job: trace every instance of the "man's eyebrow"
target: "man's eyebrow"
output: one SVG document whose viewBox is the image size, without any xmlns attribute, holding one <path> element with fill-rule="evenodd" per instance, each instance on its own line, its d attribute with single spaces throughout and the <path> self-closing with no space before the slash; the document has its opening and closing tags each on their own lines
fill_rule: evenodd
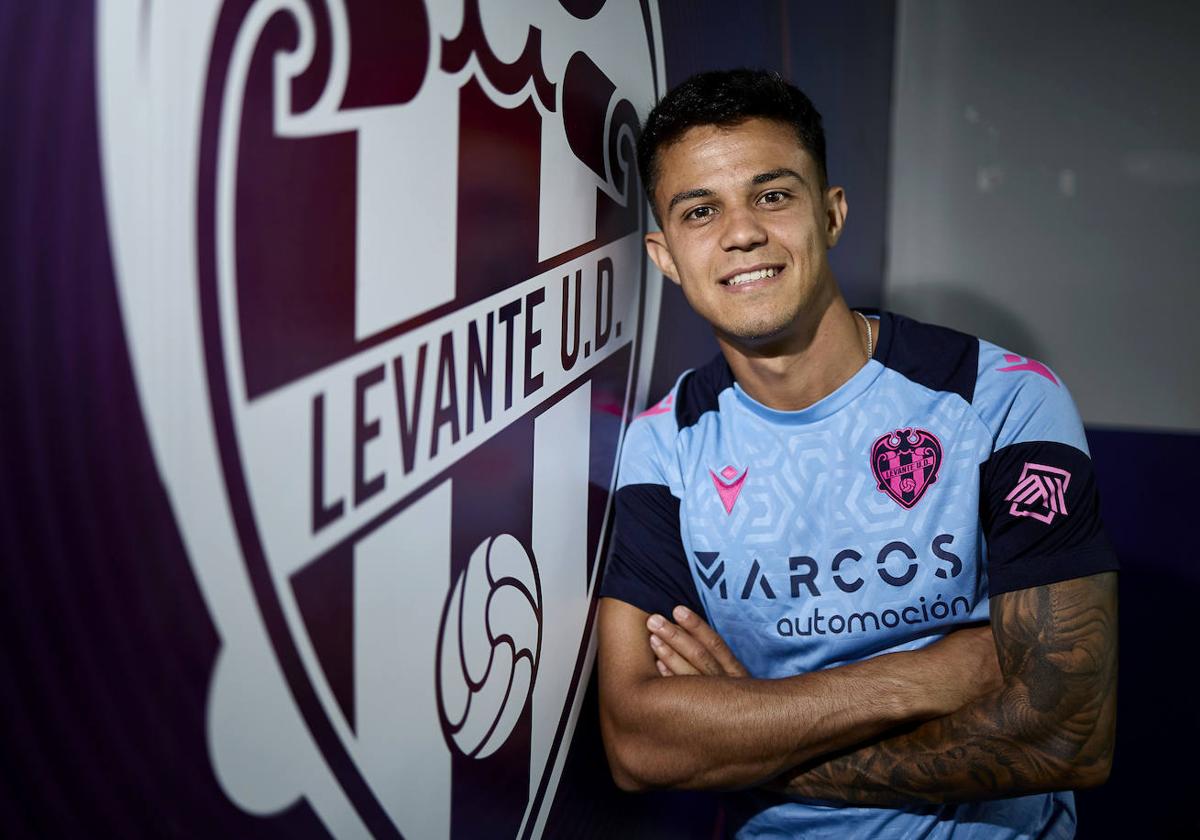
<svg viewBox="0 0 1200 840">
<path fill-rule="evenodd" d="M 790 177 L 794 178 L 802 183 L 806 183 L 804 178 L 797 172 L 789 168 L 781 168 L 757 174 L 751 180 L 751 184 L 758 185 L 779 179 L 785 177 Z"/>
<path fill-rule="evenodd" d="M 712 190 L 705 188 L 699 188 L 678 193 L 672 197 L 668 205 L 668 212 L 675 207 L 678 203 L 696 198 L 708 197 L 714 194 Z"/>
</svg>

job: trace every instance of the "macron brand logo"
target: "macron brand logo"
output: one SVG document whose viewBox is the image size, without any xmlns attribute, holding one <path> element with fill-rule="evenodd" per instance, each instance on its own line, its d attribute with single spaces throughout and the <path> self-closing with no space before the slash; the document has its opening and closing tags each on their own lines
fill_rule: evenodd
<svg viewBox="0 0 1200 840">
<path fill-rule="evenodd" d="M 1010 515 L 1031 517 L 1047 524 L 1051 523 L 1056 515 L 1067 516 L 1068 512 L 1065 500 L 1066 491 L 1070 481 L 1071 475 L 1068 471 L 1040 464 L 1026 463 L 1016 487 L 1005 497 L 1005 501 L 1011 501 Z"/>
<path fill-rule="evenodd" d="M 721 470 L 720 475 L 710 470 L 710 474 L 727 515 L 731 513 L 740 493 L 748 473 L 748 468 L 739 475 L 733 465 L 728 465 Z"/>
<path fill-rule="evenodd" d="M 1056 385 L 1060 384 L 1050 369 L 1040 362 L 1029 358 L 1010 353 L 1006 353 L 1004 357 L 1009 366 L 998 368 L 997 372 L 1006 372 L 1029 371 L 1044 377 Z"/>
</svg>

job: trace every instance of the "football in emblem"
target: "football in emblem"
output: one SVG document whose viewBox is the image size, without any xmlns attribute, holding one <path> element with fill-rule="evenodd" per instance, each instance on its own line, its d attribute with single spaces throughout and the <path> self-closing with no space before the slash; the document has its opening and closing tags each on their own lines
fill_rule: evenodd
<svg viewBox="0 0 1200 840">
<path fill-rule="evenodd" d="M 930 432 L 915 428 L 906 428 L 893 431 L 878 438 L 871 448 L 871 468 L 879 491 L 884 492 L 905 509 L 911 509 L 917 504 L 931 485 L 936 482 L 942 461 L 942 446 L 937 437 Z"/>
<path fill-rule="evenodd" d="M 472 554 L 467 567 L 456 582 L 444 611 L 439 649 L 438 691 L 444 730 L 460 751 L 469 756 L 487 757 L 506 741 L 530 695 L 534 683 L 541 643 L 540 591 L 534 562 L 516 538 L 505 534 L 480 544 Z"/>
</svg>

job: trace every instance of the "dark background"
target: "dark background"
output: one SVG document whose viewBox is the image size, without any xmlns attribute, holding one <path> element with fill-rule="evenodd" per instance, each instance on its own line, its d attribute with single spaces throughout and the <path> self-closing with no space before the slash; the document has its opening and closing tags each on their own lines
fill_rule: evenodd
<svg viewBox="0 0 1200 840">
<path fill-rule="evenodd" d="M 93 9 L 83 2 L 0 2 L 0 270 L 5 292 L 0 334 L 0 527 L 4 577 L 0 581 L 0 826 L 5 836 L 293 836 L 323 833 L 307 804 L 266 820 L 247 816 L 227 800 L 214 779 L 205 744 L 206 692 L 219 641 L 195 582 L 147 441 L 122 331 L 104 215 L 96 124 Z M 1200 788 L 1190 760 L 1200 742 L 1200 708 L 1194 692 L 1191 607 L 1200 592 L 1190 519 L 1197 497 L 1192 476 L 1200 460 L 1200 436 L 1088 427 L 1109 532 L 1122 559 L 1120 724 L 1114 773 L 1105 788 L 1078 794 L 1080 837 L 1200 836 L 1200 822 L 1189 796 Z M 834 254 L 834 266 L 852 307 L 883 303 L 896 5 L 886 1 L 830 3 L 738 2 L 663 0 L 660 7 L 669 86 L 698 70 L 737 66 L 776 68 L 807 91 L 826 117 L 830 178 L 846 186 L 853 209 L 847 234 Z M 718 814 L 709 796 L 686 794 L 624 796 L 613 788 L 599 747 L 593 691 L 589 694 L 546 836 L 710 836 Z M 662 394 L 680 372 L 716 352 L 711 338 L 670 283 L 665 286 L 651 400 Z"/>
</svg>

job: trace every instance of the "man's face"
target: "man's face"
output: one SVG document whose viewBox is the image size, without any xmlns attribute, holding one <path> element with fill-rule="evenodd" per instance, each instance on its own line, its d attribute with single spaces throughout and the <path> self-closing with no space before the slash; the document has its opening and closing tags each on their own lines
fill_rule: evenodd
<svg viewBox="0 0 1200 840">
<path fill-rule="evenodd" d="M 799 142 L 791 125 L 758 117 L 732 127 L 698 126 L 658 152 L 659 177 L 653 198 L 662 218 L 662 230 L 646 236 L 648 252 L 664 274 L 680 285 L 691 306 L 716 329 L 719 339 L 747 347 L 786 338 L 806 315 L 823 307 L 836 291 L 826 254 L 841 233 L 846 213 L 845 193 L 839 188 L 822 189 L 817 165 Z"/>
</svg>

